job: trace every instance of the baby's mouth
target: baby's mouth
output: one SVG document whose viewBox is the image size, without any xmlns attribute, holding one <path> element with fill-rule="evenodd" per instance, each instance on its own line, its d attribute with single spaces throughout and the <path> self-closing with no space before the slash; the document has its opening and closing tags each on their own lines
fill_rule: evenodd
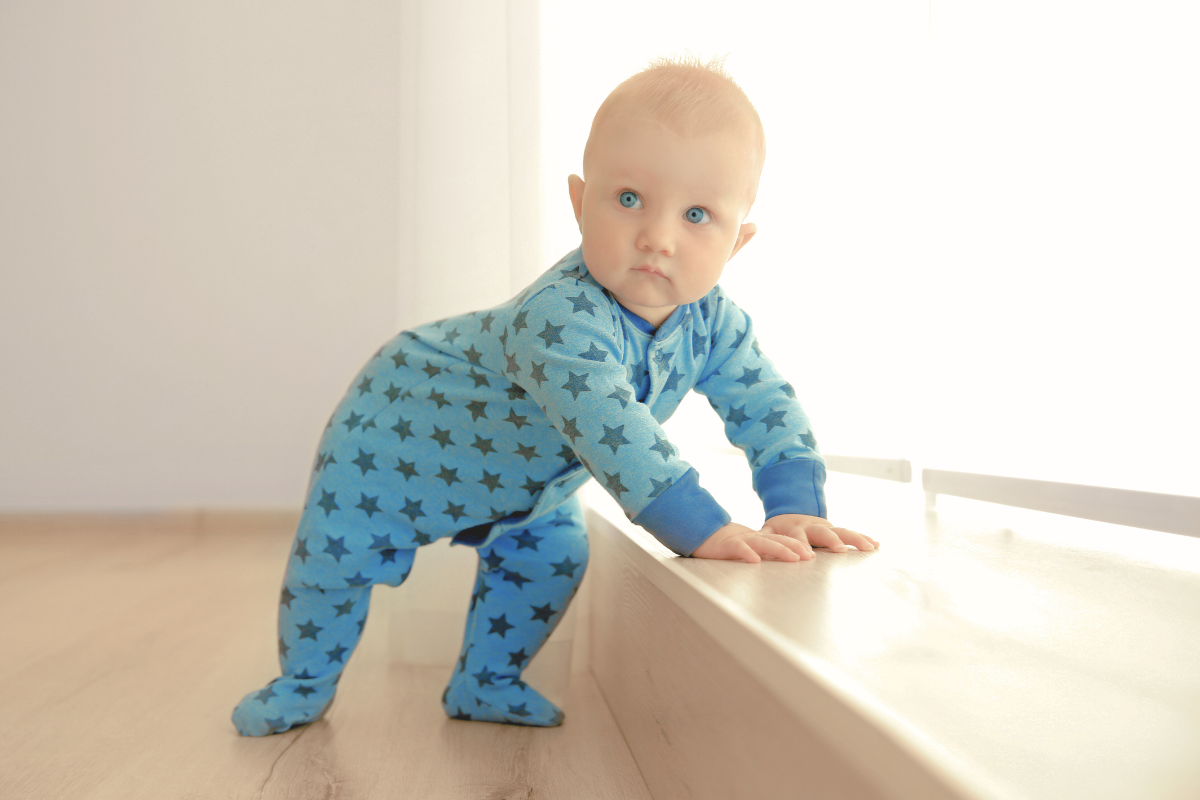
<svg viewBox="0 0 1200 800">
<path fill-rule="evenodd" d="M 634 269 L 637 271 L 653 275 L 664 278 L 666 277 L 659 268 L 644 264 Z"/>
</svg>

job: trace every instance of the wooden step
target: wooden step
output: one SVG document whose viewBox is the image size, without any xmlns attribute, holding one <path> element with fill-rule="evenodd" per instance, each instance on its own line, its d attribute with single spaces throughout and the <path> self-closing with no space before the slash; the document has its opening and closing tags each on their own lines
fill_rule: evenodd
<svg viewBox="0 0 1200 800">
<path fill-rule="evenodd" d="M 591 668 L 655 800 L 679 798 L 861 798 L 998 800 L 1002 798 L 1182 800 L 1200 795 L 1200 544 L 1193 538 L 945 497 L 936 514 L 926 514 L 920 486 L 831 473 L 826 488 L 833 522 L 868 534 L 882 543 L 877 552 L 818 553 L 813 561 L 748 563 L 679 558 L 628 519 L 595 483 L 584 488 L 592 547 Z M 743 461 L 696 458 L 703 483 L 740 523 L 757 526 L 763 519 Z"/>
</svg>

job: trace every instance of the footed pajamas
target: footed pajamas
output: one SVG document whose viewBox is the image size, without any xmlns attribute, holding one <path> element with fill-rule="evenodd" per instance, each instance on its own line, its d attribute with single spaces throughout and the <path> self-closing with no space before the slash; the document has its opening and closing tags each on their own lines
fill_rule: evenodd
<svg viewBox="0 0 1200 800">
<path fill-rule="evenodd" d="M 266 735 L 315 720 L 331 704 L 342 670 L 362 634 L 373 584 L 397 586 L 409 575 L 417 548 L 443 537 L 478 550 L 480 561 L 460 657 L 442 699 L 451 717 L 540 726 L 560 725 L 563 713 L 519 677 L 556 625 L 583 579 L 588 550 L 582 510 L 573 493 L 593 475 L 632 520 L 685 557 L 731 518 L 698 481 L 697 471 L 681 458 L 661 427 L 691 388 L 705 395 L 722 420 L 727 438 L 746 453 L 767 518 L 786 512 L 825 516 L 824 464 L 794 391 L 758 348 L 749 316 L 730 301 L 719 286 L 695 303 L 679 306 L 657 330 L 624 308 L 589 274 L 577 247 L 509 303 L 405 330 L 383 346 L 363 368 L 325 427 L 285 575 L 279 606 L 279 653 L 282 676 L 240 701 L 232 717 L 242 735 Z"/>
</svg>

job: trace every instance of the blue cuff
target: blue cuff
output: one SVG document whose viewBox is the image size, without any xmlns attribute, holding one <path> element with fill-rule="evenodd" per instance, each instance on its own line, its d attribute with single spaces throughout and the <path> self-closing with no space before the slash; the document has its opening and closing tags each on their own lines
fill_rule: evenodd
<svg viewBox="0 0 1200 800">
<path fill-rule="evenodd" d="M 827 475 L 823 461 L 806 458 L 795 458 L 768 465 L 755 475 L 753 485 L 763 502 L 766 520 L 780 514 L 802 514 L 826 518 L 826 506 L 823 487 Z"/>
<path fill-rule="evenodd" d="M 704 488 L 699 485 L 698 474 L 692 467 L 633 518 L 632 522 L 646 529 L 671 550 L 682 556 L 688 556 L 715 532 L 731 521 L 731 517 Z"/>
</svg>

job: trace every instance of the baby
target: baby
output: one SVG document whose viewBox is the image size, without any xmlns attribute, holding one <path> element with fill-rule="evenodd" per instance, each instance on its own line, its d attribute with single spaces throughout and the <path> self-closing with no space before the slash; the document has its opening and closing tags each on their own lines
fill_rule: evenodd
<svg viewBox="0 0 1200 800">
<path fill-rule="evenodd" d="M 395 336 L 366 364 L 326 425 L 282 587 L 278 620 L 278 645 L 282 676 L 242 699 L 232 714 L 238 732 L 252 737 L 281 732 L 319 718 L 332 701 L 339 678 L 363 631 L 373 584 L 400 585 L 409 574 L 417 548 L 443 537 L 478 550 L 479 565 L 461 652 L 441 702 L 451 718 L 537 726 L 561 725 L 563 713 L 520 677 L 567 609 L 583 577 L 589 553 L 583 515 L 575 491 L 594 476 L 633 520 L 681 556 L 759 562 L 762 558 L 792 561 L 814 558 L 812 547 L 874 549 L 874 539 L 826 522 L 823 461 L 795 392 L 760 350 L 747 315 L 716 285 L 726 263 L 755 235 L 756 225 L 743 222 L 753 204 L 765 155 L 765 138 L 758 115 L 741 89 L 713 61 L 710 65 L 661 59 L 615 88 L 597 111 L 584 152 L 584 175 L 567 179 L 582 243 L 515 298 L 496 307 L 433 322 Z M 704 394 L 723 421 L 727 438 L 746 452 L 767 517 L 761 531 L 732 522 L 661 428 L 690 388 Z"/>
</svg>

